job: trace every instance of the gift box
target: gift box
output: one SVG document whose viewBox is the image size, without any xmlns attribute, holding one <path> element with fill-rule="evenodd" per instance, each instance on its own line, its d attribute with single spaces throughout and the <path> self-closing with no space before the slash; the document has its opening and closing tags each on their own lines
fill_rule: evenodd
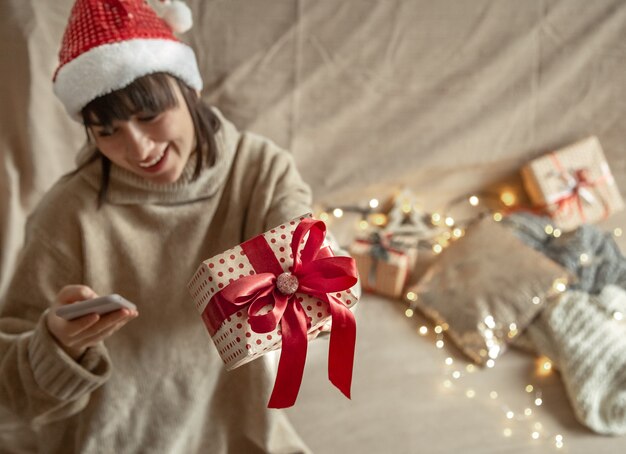
<svg viewBox="0 0 626 454">
<path fill-rule="evenodd" d="M 189 290 L 204 323 L 222 359 L 229 370 L 253 360 L 272 350 L 282 348 L 276 381 L 269 404 L 270 408 L 285 408 L 295 403 L 305 363 L 308 333 L 314 333 L 328 322 L 332 321 L 329 349 L 329 379 L 349 398 L 356 328 L 354 317 L 349 309 L 358 301 L 351 288 L 357 283 L 356 265 L 351 257 L 335 257 L 325 239 L 326 225 L 305 215 L 272 229 L 201 263 L 188 285 Z"/>
<path fill-rule="evenodd" d="M 401 296 L 409 275 L 413 270 L 417 260 L 417 244 L 410 245 L 405 242 L 393 242 L 393 236 L 375 232 L 368 238 L 360 238 L 355 240 L 350 247 L 350 253 L 355 260 L 363 289 L 366 291 L 394 298 Z"/>
<path fill-rule="evenodd" d="M 597 137 L 589 137 L 570 146 L 545 155 L 532 161 L 521 169 L 525 187 L 533 204 L 542 208 L 553 218 L 556 225 L 563 231 L 570 231 L 585 223 L 592 223 L 606 218 L 611 214 L 624 208 L 624 204 Z"/>
</svg>

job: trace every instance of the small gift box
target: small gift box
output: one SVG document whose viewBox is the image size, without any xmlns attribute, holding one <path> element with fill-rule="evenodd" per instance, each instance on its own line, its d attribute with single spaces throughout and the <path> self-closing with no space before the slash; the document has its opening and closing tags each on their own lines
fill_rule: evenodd
<svg viewBox="0 0 626 454">
<path fill-rule="evenodd" d="M 379 232 L 375 232 L 368 238 L 356 239 L 350 247 L 350 253 L 355 260 L 363 288 L 366 291 L 375 293 L 394 298 L 400 297 L 410 274 L 414 267 L 417 259 L 417 245 L 409 245 L 404 242 L 394 242 L 392 235 Z"/>
<path fill-rule="evenodd" d="M 533 203 L 543 208 L 554 220 L 556 225 L 564 231 L 570 231 L 585 223 L 592 223 L 606 218 L 611 214 L 622 209 L 624 204 L 604 155 L 601 145 L 597 137 L 589 137 L 570 146 L 545 155 L 532 161 L 522 169 L 524 185 Z"/>
<path fill-rule="evenodd" d="M 307 334 L 314 332 L 332 320 L 329 350 L 329 380 L 349 398 L 351 382 L 356 328 L 353 313 L 348 309 L 358 302 L 351 288 L 358 282 L 355 261 L 349 257 L 336 257 L 325 241 L 326 225 L 305 215 L 270 230 L 203 262 L 197 270 L 188 286 L 196 307 L 226 366 L 230 370 L 259 357 L 269 351 L 282 348 L 275 385 L 268 407 L 282 408 L 294 405 L 300 386 L 307 352 Z"/>
</svg>

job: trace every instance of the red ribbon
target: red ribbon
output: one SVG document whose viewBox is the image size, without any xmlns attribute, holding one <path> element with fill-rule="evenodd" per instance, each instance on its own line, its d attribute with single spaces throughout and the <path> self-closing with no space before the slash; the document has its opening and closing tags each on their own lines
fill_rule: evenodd
<svg viewBox="0 0 626 454">
<path fill-rule="evenodd" d="M 572 205 L 576 206 L 578 212 L 583 223 L 587 220 L 583 206 L 580 191 L 585 188 L 595 188 L 598 184 L 606 182 L 606 175 L 593 181 L 589 177 L 589 173 L 587 169 L 583 168 L 574 171 L 571 176 L 574 180 L 575 184 L 571 189 L 570 193 L 552 202 L 557 205 L 556 212 L 562 212 L 571 209 Z M 562 166 L 556 154 L 552 153 L 551 158 L 561 175 L 566 175 L 566 171 Z M 603 218 L 607 217 L 609 213 L 609 208 L 604 198 L 600 197 L 604 210 Z M 564 214 L 567 216 L 568 212 Z"/>
<path fill-rule="evenodd" d="M 297 293 L 310 295 L 329 304 L 332 321 L 328 363 L 329 379 L 346 397 L 350 396 L 356 334 L 356 324 L 352 312 L 334 293 L 349 289 L 358 282 L 355 261 L 349 257 L 335 257 L 329 247 L 322 247 L 327 226 L 322 222 L 307 218 L 301 221 L 296 228 L 290 245 L 294 263 L 290 268 L 291 274 L 297 278 L 298 286 L 295 293 L 288 295 L 282 293 L 276 286 L 277 277 L 285 271 L 262 235 L 245 242 L 241 246 L 257 274 L 235 280 L 215 295 L 207 306 L 203 316 L 209 327 L 215 330 L 229 315 L 246 308 L 251 329 L 258 333 L 272 332 L 279 324 L 282 336 L 282 349 L 275 384 L 268 404 L 268 408 L 287 408 L 295 403 L 302 380 L 308 345 L 307 334 L 309 323 Z M 263 314 L 259 312 L 267 305 L 273 306 L 270 311 Z"/>
</svg>

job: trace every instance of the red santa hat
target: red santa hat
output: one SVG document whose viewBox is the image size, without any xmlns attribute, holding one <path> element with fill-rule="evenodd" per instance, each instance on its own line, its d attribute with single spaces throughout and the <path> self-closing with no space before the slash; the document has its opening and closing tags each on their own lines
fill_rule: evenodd
<svg viewBox="0 0 626 454">
<path fill-rule="evenodd" d="M 60 62 L 53 78 L 54 91 L 72 118 L 81 121 L 81 111 L 88 103 L 96 98 L 127 86 L 139 77 L 156 72 L 166 72 L 179 78 L 192 88 L 200 90 L 203 86 L 194 51 L 174 36 L 174 32 L 181 33 L 191 28 L 192 21 L 190 9 L 181 1 L 159 0 L 154 9 L 147 4 L 146 0 L 77 0 L 73 8 L 63 37 L 59 58 Z"/>
</svg>

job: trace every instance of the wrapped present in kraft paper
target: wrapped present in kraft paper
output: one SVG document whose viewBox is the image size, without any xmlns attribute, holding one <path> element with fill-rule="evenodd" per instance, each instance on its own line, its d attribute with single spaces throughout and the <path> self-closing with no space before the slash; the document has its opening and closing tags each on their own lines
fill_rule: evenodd
<svg viewBox="0 0 626 454">
<path fill-rule="evenodd" d="M 556 225 L 564 231 L 573 230 L 584 223 L 592 223 L 606 218 L 611 214 L 624 208 L 624 204 L 597 137 L 593 136 L 569 146 L 535 159 L 522 168 L 522 175 L 525 187 L 533 203 L 542 208 L 554 219 Z"/>
<path fill-rule="evenodd" d="M 358 302 L 353 288 L 358 278 L 354 260 L 349 257 L 336 257 L 325 241 L 326 227 L 324 223 L 305 215 L 270 230 L 203 262 L 187 286 L 204 323 L 221 357 L 229 370 L 255 359 L 272 350 L 282 349 L 275 383 L 268 408 L 283 408 L 291 406 L 295 403 L 301 382 L 307 353 L 308 333 L 315 332 L 331 320 L 331 329 L 329 345 L 329 379 L 341 392 L 350 397 L 356 330 L 355 318 L 349 308 Z"/>
<path fill-rule="evenodd" d="M 395 298 L 400 297 L 410 274 L 415 266 L 417 258 L 417 247 L 399 243 L 394 243 L 392 236 L 381 232 L 375 232 L 368 238 L 356 239 L 350 247 L 350 253 L 356 262 L 363 290 Z"/>
</svg>

